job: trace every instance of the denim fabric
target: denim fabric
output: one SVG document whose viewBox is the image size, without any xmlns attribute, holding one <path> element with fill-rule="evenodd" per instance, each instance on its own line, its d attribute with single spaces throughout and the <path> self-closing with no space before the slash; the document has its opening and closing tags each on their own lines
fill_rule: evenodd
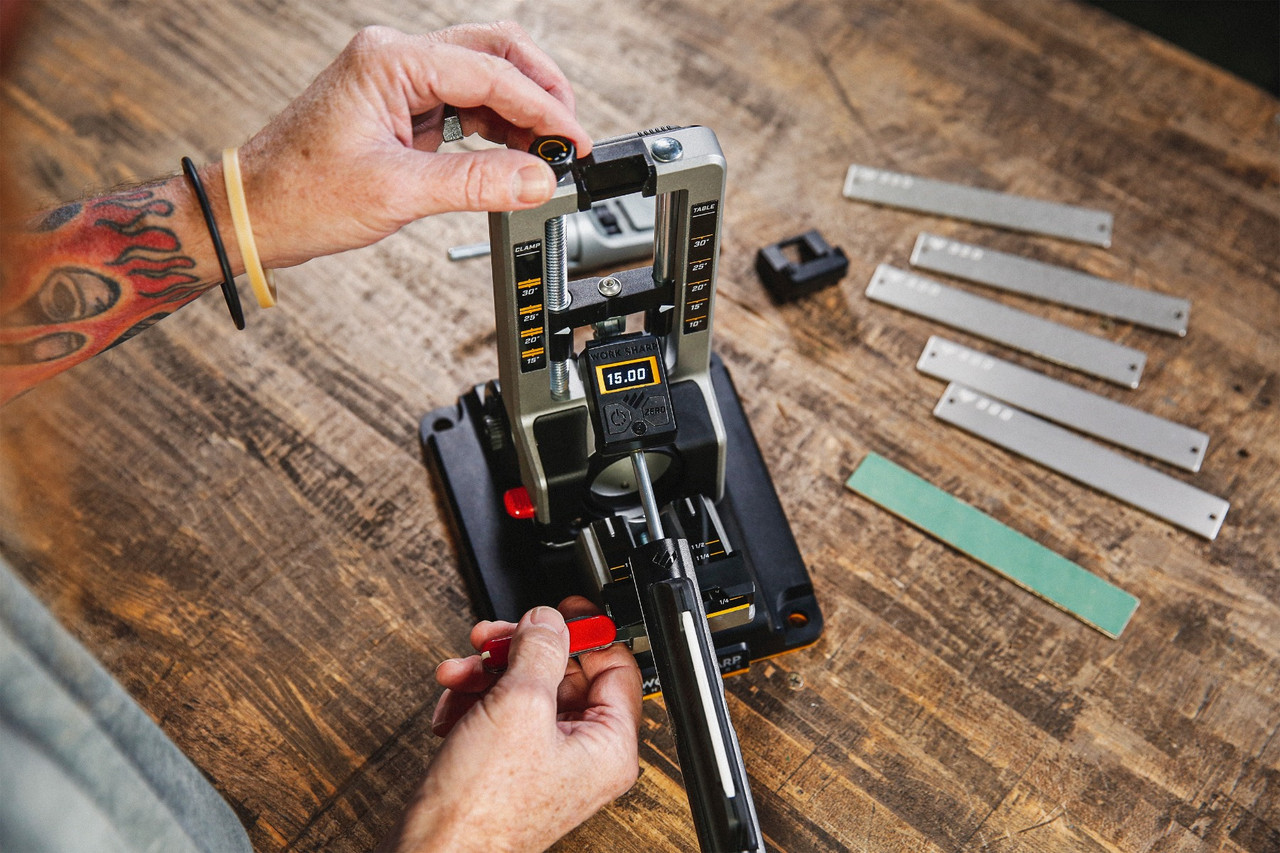
<svg viewBox="0 0 1280 853">
<path fill-rule="evenodd" d="M 0 559 L 0 851 L 7 853 L 106 853 L 143 851 L 154 853 L 251 853 L 248 837 L 233 812 L 204 777 L 88 652 L 70 636 Z"/>
</svg>

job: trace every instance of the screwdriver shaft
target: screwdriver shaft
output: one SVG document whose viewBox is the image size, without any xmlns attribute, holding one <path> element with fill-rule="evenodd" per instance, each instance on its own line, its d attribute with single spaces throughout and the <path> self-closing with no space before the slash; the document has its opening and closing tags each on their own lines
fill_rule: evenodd
<svg viewBox="0 0 1280 853">
<path fill-rule="evenodd" d="M 636 451 L 630 456 L 637 483 L 637 487 L 651 540 L 658 540 L 664 538 L 663 530 L 645 457 L 644 451 Z"/>
</svg>

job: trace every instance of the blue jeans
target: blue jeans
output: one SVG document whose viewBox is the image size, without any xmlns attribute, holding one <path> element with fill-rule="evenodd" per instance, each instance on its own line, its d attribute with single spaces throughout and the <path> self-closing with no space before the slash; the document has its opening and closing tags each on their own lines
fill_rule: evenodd
<svg viewBox="0 0 1280 853">
<path fill-rule="evenodd" d="M 137 851 L 169 853 L 252 853 L 248 837 L 231 809 L 196 768 L 88 652 L 66 632 L 0 558 L 0 850 L 10 853 Z"/>
</svg>

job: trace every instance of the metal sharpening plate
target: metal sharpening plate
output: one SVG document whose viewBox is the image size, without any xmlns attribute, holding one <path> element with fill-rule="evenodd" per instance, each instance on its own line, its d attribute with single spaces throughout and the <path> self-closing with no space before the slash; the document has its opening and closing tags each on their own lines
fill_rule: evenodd
<svg viewBox="0 0 1280 853">
<path fill-rule="evenodd" d="M 1072 432 L 952 382 L 933 411 L 935 416 L 1004 448 L 1211 541 L 1218 534 L 1229 507 L 1228 502 L 1094 443 Z"/>
<path fill-rule="evenodd" d="M 1140 602 L 1135 597 L 884 458 L 872 453 L 864 459 L 846 482 L 847 487 L 923 531 L 967 555 L 1021 587 L 1113 638 L 1119 637 Z"/>
<path fill-rule="evenodd" d="M 1182 336 L 1186 334 L 1190 304 L 1189 300 L 1137 288 L 1070 269 L 1036 261 L 923 232 L 917 239 L 910 261 L 913 266 L 1089 312 L 1132 322 L 1149 328 Z"/>
<path fill-rule="evenodd" d="M 1047 235 L 1104 247 L 1110 246 L 1114 218 L 1107 212 L 982 189 L 854 164 L 847 171 L 842 194 L 847 198 L 1002 227 L 1017 231 Z"/>
<path fill-rule="evenodd" d="M 1001 304 L 882 263 L 877 268 L 866 290 L 867 297 L 1013 348 L 1130 388 L 1138 386 L 1147 357 L 1142 352 Z"/>
<path fill-rule="evenodd" d="M 950 382 L 956 382 L 1054 422 L 1193 472 L 1199 471 L 1209 442 L 1209 436 L 1197 430 L 1159 417 L 937 336 L 928 340 L 916 367 L 925 374 Z"/>
</svg>

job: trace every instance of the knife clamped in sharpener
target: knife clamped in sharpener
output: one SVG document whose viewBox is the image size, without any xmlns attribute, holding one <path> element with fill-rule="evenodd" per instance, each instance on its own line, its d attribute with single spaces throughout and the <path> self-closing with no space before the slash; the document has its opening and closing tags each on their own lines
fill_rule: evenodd
<svg viewBox="0 0 1280 853">
<path fill-rule="evenodd" d="M 648 693 L 664 691 L 699 839 L 703 850 L 759 850 L 763 843 L 719 676 L 745 670 L 750 662 L 815 643 L 823 623 L 809 576 L 728 372 L 711 350 L 719 238 L 725 185 L 725 162 L 714 132 L 697 126 L 654 130 L 597 142 L 589 156 L 577 159 L 568 139 L 543 137 L 532 147 L 560 176 L 552 199 L 536 209 L 489 214 L 500 377 L 464 393 L 456 404 L 426 414 L 419 429 L 425 458 L 444 488 L 471 595 L 480 617 L 516 621 L 527 609 L 578 593 L 598 602 L 637 657 Z M 563 217 L 602 200 L 628 196 L 656 199 L 653 265 L 569 281 L 565 265 Z"/>
</svg>

